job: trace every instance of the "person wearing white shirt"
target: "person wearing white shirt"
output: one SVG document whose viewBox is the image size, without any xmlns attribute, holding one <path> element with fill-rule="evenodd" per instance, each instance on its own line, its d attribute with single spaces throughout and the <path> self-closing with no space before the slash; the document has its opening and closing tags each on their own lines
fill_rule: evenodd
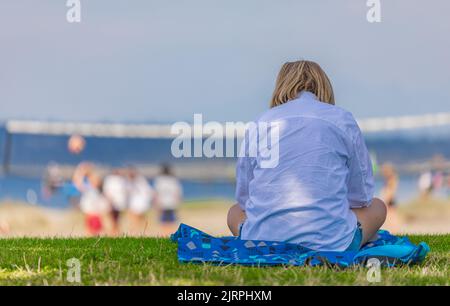
<svg viewBox="0 0 450 306">
<path fill-rule="evenodd" d="M 140 236 L 145 235 L 148 229 L 146 220 L 147 214 L 150 209 L 154 194 L 153 190 L 146 178 L 137 171 L 137 169 L 130 167 L 128 171 L 128 180 L 127 184 L 128 192 L 128 207 L 129 211 L 130 225 L 131 234 Z"/>
<path fill-rule="evenodd" d="M 111 220 L 112 226 L 111 233 L 114 237 L 120 234 L 120 218 L 123 212 L 127 209 L 128 205 L 128 198 L 127 181 L 124 175 L 124 170 L 119 169 L 114 171 L 104 179 L 103 188 L 103 193 L 109 203 L 111 207 Z"/>
<path fill-rule="evenodd" d="M 161 174 L 154 179 L 154 186 L 156 194 L 156 203 L 160 213 L 160 221 L 164 235 L 168 235 L 174 231 L 177 221 L 177 211 L 182 199 L 182 187 L 179 181 L 172 173 L 171 168 L 167 165 L 163 165 L 162 168 Z"/>
<path fill-rule="evenodd" d="M 109 213 L 110 207 L 107 200 L 101 192 L 102 184 L 102 179 L 92 164 L 84 163 L 79 165 L 75 171 L 73 178 L 74 185 L 75 185 L 81 194 L 80 205 L 80 209 L 85 216 L 86 233 L 90 236 L 97 236 L 103 234 L 104 228 L 103 216 Z"/>
<path fill-rule="evenodd" d="M 241 154 L 237 162 L 236 195 L 237 204 L 230 209 L 228 217 L 228 224 L 233 234 L 241 235 L 241 239 L 279 241 L 299 244 L 314 250 L 327 251 L 357 250 L 364 244 L 374 237 L 386 219 L 386 206 L 382 200 L 374 197 L 374 182 L 371 161 L 361 131 L 351 113 L 335 105 L 333 90 L 330 81 L 319 65 L 310 61 L 298 61 L 284 64 L 279 74 L 269 110 L 263 113 L 256 121 L 256 125 L 264 123 L 276 123 L 278 133 L 275 144 L 271 144 L 270 150 L 277 150 L 277 160 L 270 164 L 265 163 L 265 154 Z M 247 133 L 246 142 L 248 146 L 243 146 L 243 153 L 252 152 L 267 147 L 267 136 L 254 139 Z"/>
</svg>

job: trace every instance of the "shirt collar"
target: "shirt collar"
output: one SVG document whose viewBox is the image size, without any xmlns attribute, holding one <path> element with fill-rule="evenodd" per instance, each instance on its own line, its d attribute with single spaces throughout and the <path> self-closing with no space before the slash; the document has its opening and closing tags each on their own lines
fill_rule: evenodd
<svg viewBox="0 0 450 306">
<path fill-rule="evenodd" d="M 312 100 L 318 100 L 316 95 L 311 92 L 307 91 L 301 91 L 298 95 L 297 99 L 301 100 L 305 99 Z"/>
</svg>

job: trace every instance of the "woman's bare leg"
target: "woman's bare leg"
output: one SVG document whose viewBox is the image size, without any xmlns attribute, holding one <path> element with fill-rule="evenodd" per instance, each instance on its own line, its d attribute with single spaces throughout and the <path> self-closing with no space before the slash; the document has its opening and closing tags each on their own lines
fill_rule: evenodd
<svg viewBox="0 0 450 306">
<path fill-rule="evenodd" d="M 371 205 L 369 207 L 361 208 L 356 208 L 352 209 L 361 225 L 362 229 L 363 235 L 362 245 L 366 243 L 371 240 L 375 236 L 377 232 L 385 222 L 387 214 L 387 208 L 384 202 L 378 198 L 374 198 Z"/>
<path fill-rule="evenodd" d="M 240 207 L 237 203 L 229 209 L 227 219 L 228 226 L 230 230 L 234 236 L 238 236 L 239 234 L 239 226 L 244 222 L 246 218 L 246 214 L 245 213 Z"/>
</svg>

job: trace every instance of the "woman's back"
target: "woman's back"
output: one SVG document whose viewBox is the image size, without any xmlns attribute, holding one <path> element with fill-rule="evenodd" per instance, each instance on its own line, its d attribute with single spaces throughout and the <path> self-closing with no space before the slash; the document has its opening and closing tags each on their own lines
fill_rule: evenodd
<svg viewBox="0 0 450 306">
<path fill-rule="evenodd" d="M 271 109 L 261 116 L 257 122 L 277 122 L 279 128 L 278 143 L 278 164 L 273 167 L 263 167 L 261 156 L 240 158 L 238 162 L 236 195 L 239 203 L 248 217 L 242 228 L 242 238 L 298 243 L 316 250 L 345 250 L 351 243 L 356 227 L 357 220 L 350 208 L 365 204 L 372 200 L 373 186 L 371 163 L 358 126 L 350 113 L 333 105 L 322 103 L 311 93 L 303 92 L 299 98 Z"/>
</svg>

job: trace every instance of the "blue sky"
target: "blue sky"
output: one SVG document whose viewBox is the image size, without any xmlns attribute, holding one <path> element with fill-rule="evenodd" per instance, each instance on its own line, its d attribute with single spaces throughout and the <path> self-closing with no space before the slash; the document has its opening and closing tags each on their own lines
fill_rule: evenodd
<svg viewBox="0 0 450 306">
<path fill-rule="evenodd" d="M 205 120 L 231 121 L 252 119 L 266 109 L 280 65 L 286 61 L 304 58 L 318 61 L 328 73 L 334 85 L 338 104 L 350 110 L 359 118 L 378 116 L 431 113 L 450 110 L 450 2 L 446 0 L 382 0 L 382 23 L 371 24 L 366 21 L 366 0 L 121 0 L 82 0 L 82 23 L 70 25 L 66 20 L 65 0 L 1 0 L 0 8 L 0 120 L 11 118 L 105 121 L 169 122 L 179 120 L 192 120 L 194 113 L 203 113 Z"/>
</svg>

